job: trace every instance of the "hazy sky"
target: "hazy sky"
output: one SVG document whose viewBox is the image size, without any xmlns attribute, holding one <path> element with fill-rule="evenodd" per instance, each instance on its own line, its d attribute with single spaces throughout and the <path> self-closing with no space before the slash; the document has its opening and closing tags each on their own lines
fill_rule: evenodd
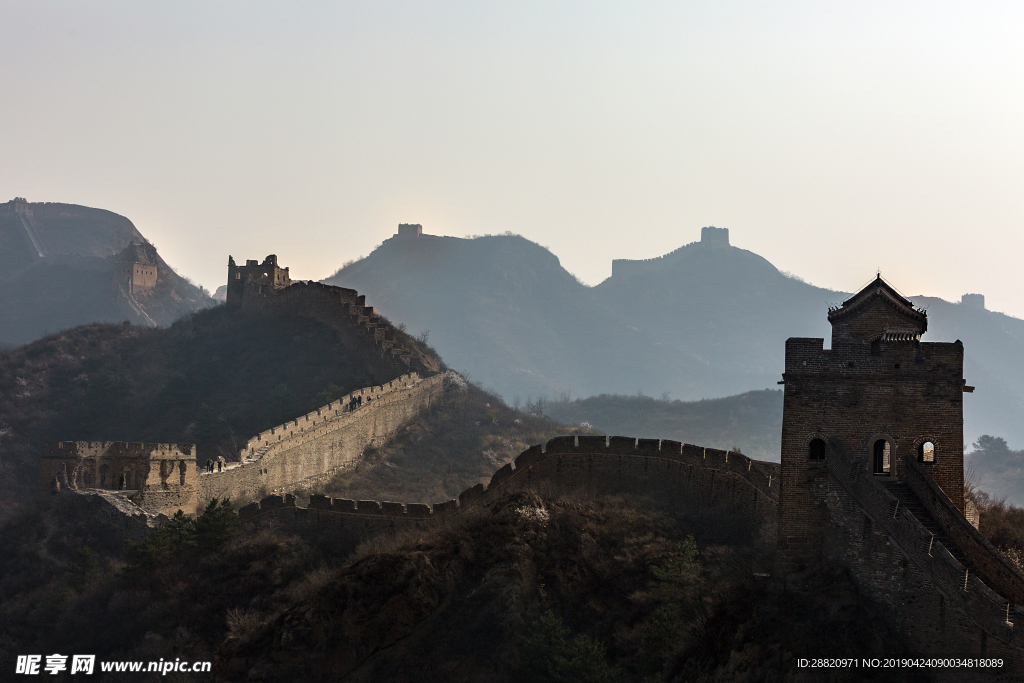
<svg viewBox="0 0 1024 683">
<path fill-rule="evenodd" d="M 1024 318 L 1024 10 L 1021 3 L 877 2 L 422 2 L 12 2 L 0 0 L 0 202 L 16 196 L 105 208 L 129 217 L 179 271 L 212 289 L 225 281 L 227 254 L 243 260 L 276 252 L 295 278 L 322 278 L 394 233 L 398 222 L 420 222 L 428 233 L 454 235 L 517 232 L 552 249 L 566 268 L 591 285 L 610 275 L 612 259 L 654 257 L 697 238 L 704 224 L 730 228 L 732 241 L 821 286 L 850 290 L 880 269 L 902 292 L 956 299 L 966 291 L 985 293 L 989 307 Z"/>
</svg>

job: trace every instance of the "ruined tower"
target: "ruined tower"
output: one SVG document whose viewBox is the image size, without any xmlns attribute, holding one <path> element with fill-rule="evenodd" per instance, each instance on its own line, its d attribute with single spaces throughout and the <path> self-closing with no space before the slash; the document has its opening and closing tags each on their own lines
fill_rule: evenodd
<svg viewBox="0 0 1024 683">
<path fill-rule="evenodd" d="M 963 378 L 963 344 L 921 342 L 928 325 L 926 312 L 918 308 L 880 277 L 827 314 L 832 327 L 832 349 L 824 349 L 823 338 L 791 338 L 786 342 L 779 526 L 779 543 L 784 561 L 797 568 L 818 558 L 833 527 L 828 502 L 832 484 L 825 457 L 828 449 L 840 450 L 861 471 L 845 473 L 841 476 L 867 476 L 888 487 L 903 479 L 910 459 L 919 464 L 960 512 L 964 510 L 963 442 L 963 393 L 972 391 Z"/>
<path fill-rule="evenodd" d="M 195 446 L 191 444 L 172 444 L 66 441 L 45 445 L 41 461 L 39 501 L 46 504 L 61 489 L 79 490 L 90 489 L 125 492 L 143 510 L 156 514 L 174 515 L 179 509 L 191 514 L 196 510 L 196 496 L 197 478 Z"/>
<path fill-rule="evenodd" d="M 245 266 L 237 266 L 231 256 L 229 256 L 228 273 L 226 304 L 239 307 L 245 299 L 252 299 L 263 298 L 271 294 L 275 291 L 289 286 L 292 282 L 289 275 L 289 268 L 279 268 L 276 255 L 268 255 L 261 264 L 256 260 L 247 260 Z"/>
</svg>

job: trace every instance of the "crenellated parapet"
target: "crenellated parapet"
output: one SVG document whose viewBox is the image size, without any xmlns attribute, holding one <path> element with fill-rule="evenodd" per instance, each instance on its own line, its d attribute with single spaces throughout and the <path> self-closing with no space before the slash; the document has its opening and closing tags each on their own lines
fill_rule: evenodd
<svg viewBox="0 0 1024 683">
<path fill-rule="evenodd" d="M 725 505 L 754 513 L 769 526 L 773 523 L 780 490 L 777 464 L 752 460 L 742 454 L 664 440 L 618 437 L 569 436 L 555 438 L 542 445 L 533 446 L 494 473 L 488 485 L 478 484 L 462 492 L 457 498 L 431 506 L 387 501 L 358 501 L 313 495 L 307 508 L 298 507 L 294 495 L 272 496 L 244 507 L 238 512 L 245 522 L 263 517 L 283 515 L 312 522 L 346 526 L 359 538 L 387 528 L 409 524 L 415 525 L 452 516 L 490 501 L 512 490 L 541 486 L 553 486 L 558 489 L 603 492 L 631 491 L 647 496 L 658 491 L 696 502 Z"/>
<path fill-rule="evenodd" d="M 265 431 L 249 440 L 239 454 L 239 463 L 206 461 L 200 464 L 197 504 L 201 507 L 214 498 L 238 500 L 253 499 L 263 493 L 278 493 L 314 485 L 359 462 L 367 446 L 380 446 L 422 409 L 427 408 L 443 390 L 443 375 L 422 378 L 416 373 L 408 373 L 380 386 L 362 388 L 305 415 Z"/>
</svg>

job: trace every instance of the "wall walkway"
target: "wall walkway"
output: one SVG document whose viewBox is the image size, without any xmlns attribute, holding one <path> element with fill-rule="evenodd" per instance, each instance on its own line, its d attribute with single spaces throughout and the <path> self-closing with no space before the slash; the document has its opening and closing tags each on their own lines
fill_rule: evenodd
<svg viewBox="0 0 1024 683">
<path fill-rule="evenodd" d="M 273 493 L 310 485 L 328 478 L 338 471 L 354 465 L 368 446 L 380 445 L 421 410 L 429 407 L 430 403 L 442 390 L 443 374 L 421 379 L 417 373 L 409 373 L 383 385 L 361 389 L 315 411 L 254 436 L 240 452 L 240 462 L 229 464 L 214 472 L 201 471 L 198 480 L 197 498 L 200 511 L 212 498 L 253 499 L 264 493 Z"/>
</svg>

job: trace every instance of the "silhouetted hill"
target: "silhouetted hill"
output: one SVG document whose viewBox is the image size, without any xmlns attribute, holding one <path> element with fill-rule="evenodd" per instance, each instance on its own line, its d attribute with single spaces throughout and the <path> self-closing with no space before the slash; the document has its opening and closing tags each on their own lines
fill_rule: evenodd
<svg viewBox="0 0 1024 683">
<path fill-rule="evenodd" d="M 693 242 L 660 258 L 643 261 L 616 261 L 612 276 L 593 289 L 605 308 L 627 315 L 651 342 L 645 358 L 637 359 L 639 384 L 632 391 L 641 388 L 654 396 L 668 391 L 673 397 L 687 399 L 721 396 L 776 384 L 784 365 L 784 340 L 790 337 L 830 337 L 830 328 L 825 317 L 827 302 L 840 300 L 844 295 L 816 287 L 784 275 L 763 258 L 747 250 L 713 242 Z"/>
<path fill-rule="evenodd" d="M 784 274 L 755 253 L 730 246 L 721 231 L 709 230 L 705 236 L 662 257 L 640 261 L 614 261 L 612 277 L 593 288 L 582 285 L 545 249 L 519 236 L 488 236 L 472 239 L 407 235 L 392 237 L 364 259 L 345 266 L 326 282 L 366 291 L 384 313 L 407 322 L 413 335 L 430 329 L 430 340 L 447 362 L 508 398 L 557 397 L 567 392 L 577 396 L 638 393 L 687 400 L 726 396 L 776 386 L 783 368 L 785 340 L 790 337 L 823 337 L 827 348 L 832 333 L 826 318 L 828 305 L 841 302 L 848 294 L 816 287 Z M 965 430 L 968 440 L 985 433 L 1002 435 L 1012 443 L 1024 445 L 1024 379 L 1024 321 L 978 308 L 915 296 L 917 303 L 929 307 L 929 341 L 965 341 L 965 374 L 978 391 L 965 397 Z"/>
<path fill-rule="evenodd" d="M 979 502 L 987 503 L 1003 501 L 1015 506 L 1024 506 L 1024 450 L 1011 450 L 1004 438 L 982 435 L 972 445 L 973 450 L 965 455 L 965 467 L 968 477 L 980 492 L 984 493 L 985 499 Z M 1024 527 L 1020 527 L 1018 532 L 1024 535 Z"/>
<path fill-rule="evenodd" d="M 12 202 L 0 205 L 0 310 L 5 311 L 0 321 L 0 343 L 25 343 L 46 333 L 86 323 L 130 320 L 134 322 L 167 325 L 184 313 L 214 305 L 208 294 L 176 274 L 127 218 L 104 210 L 58 203 Z M 115 275 L 116 261 L 128 257 L 124 250 L 132 243 L 140 245 L 159 274 L 155 286 L 135 289 L 133 302 L 119 290 L 119 279 Z"/>
<path fill-rule="evenodd" d="M 726 450 L 737 449 L 754 459 L 778 462 L 780 457 L 783 394 L 782 390 L 761 390 L 728 397 L 690 402 L 661 400 L 645 396 L 603 395 L 569 401 L 546 401 L 539 407 L 544 414 L 559 422 L 576 425 L 585 423 L 602 434 L 644 434 L 646 438 L 668 439 Z"/>
<path fill-rule="evenodd" d="M 458 358 L 454 366 L 484 385 L 497 387 L 505 396 L 551 394 L 580 383 L 592 384 L 596 368 L 613 373 L 619 369 L 604 355 L 605 347 L 591 342 L 607 316 L 589 290 L 564 269 L 551 252 L 519 236 L 505 235 L 468 239 L 429 236 L 390 239 L 366 258 L 347 266 L 324 282 L 373 292 L 374 306 L 391 318 L 404 321 L 415 335 L 429 331 L 430 344 Z M 620 324 L 603 335 L 624 341 L 629 338 Z"/>
</svg>

